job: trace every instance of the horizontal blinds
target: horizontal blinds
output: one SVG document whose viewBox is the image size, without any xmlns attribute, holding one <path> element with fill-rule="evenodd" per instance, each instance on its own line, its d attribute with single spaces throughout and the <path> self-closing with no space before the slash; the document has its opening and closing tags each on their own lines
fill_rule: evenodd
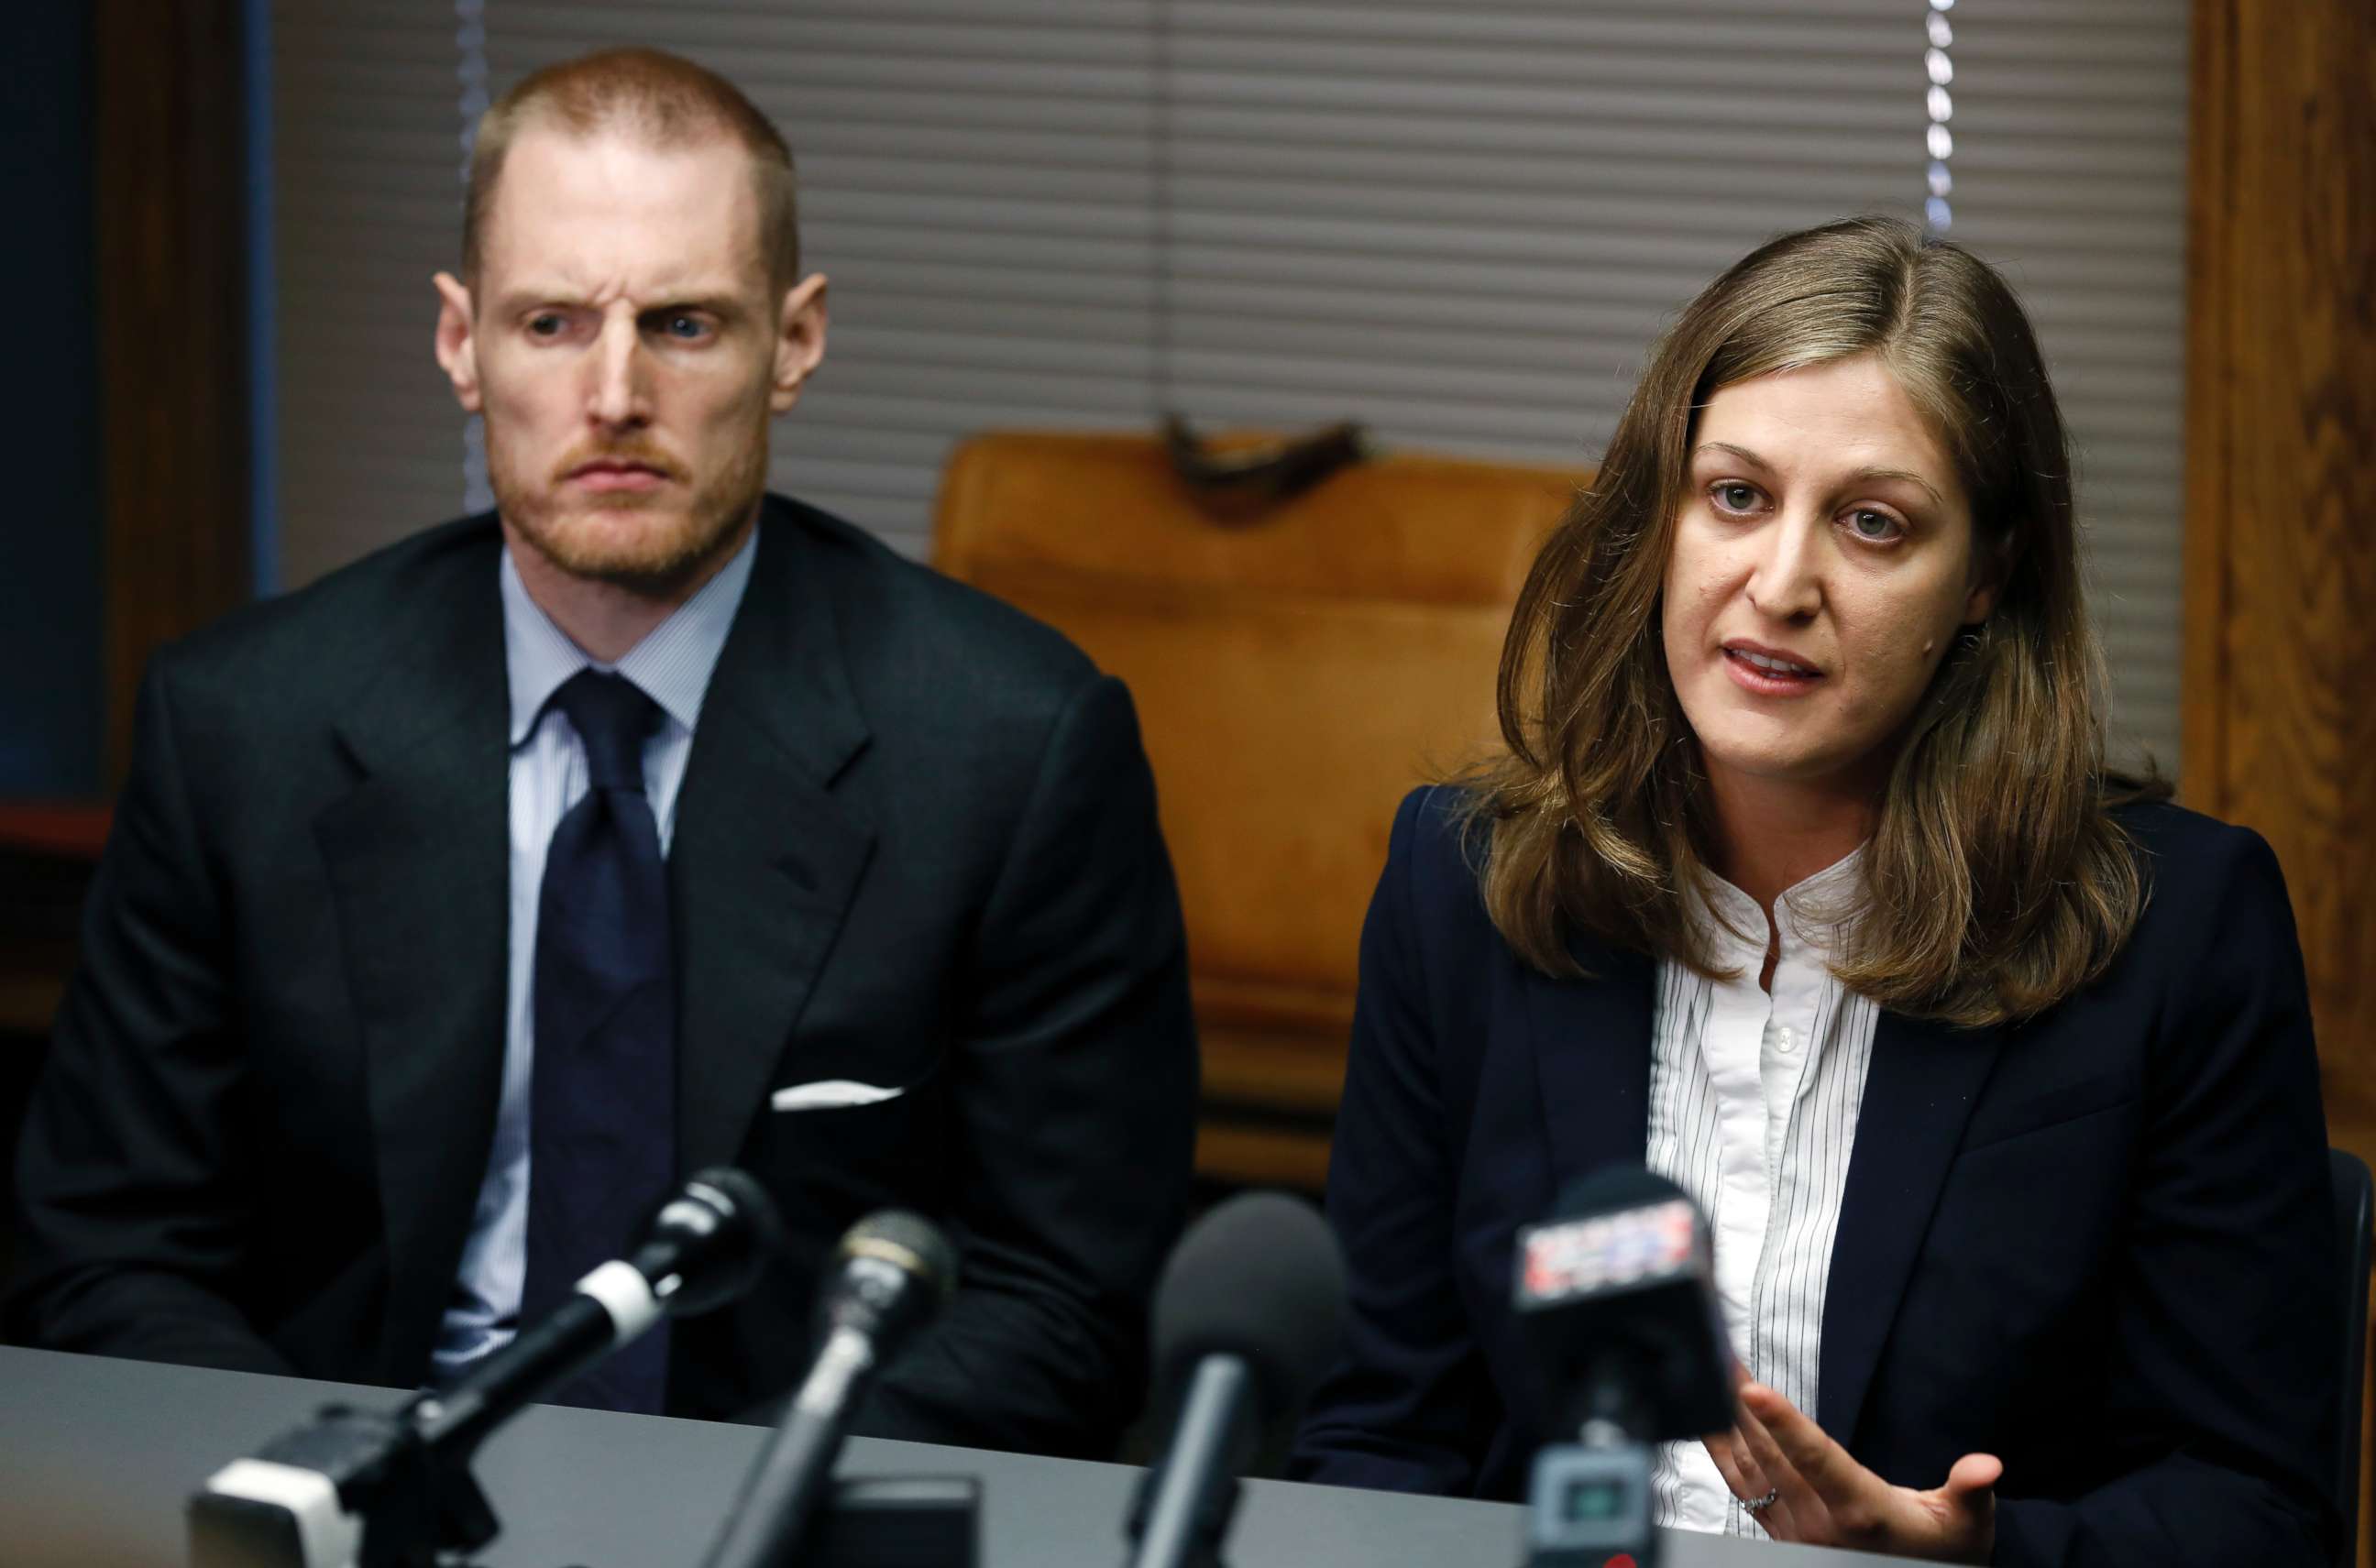
<svg viewBox="0 0 2376 1568">
<path fill-rule="evenodd" d="M 457 24 L 451 6 L 408 0 L 277 0 L 271 20 L 276 253 L 280 568 L 285 584 L 299 585 L 377 546 L 463 509 L 461 416 L 432 354 L 436 305 L 430 277 L 457 264 L 460 160 Z"/>
<path fill-rule="evenodd" d="M 1967 0 L 1953 8 L 1953 235 L 2003 267 L 2033 314 L 2077 448 L 2080 505 L 2089 541 L 2090 604 L 2112 667 L 2116 741 L 2126 758 L 2146 751 L 2175 778 L 2179 749 L 2188 42 L 2187 8 L 2159 0 Z"/>
<path fill-rule="evenodd" d="M 795 413 L 775 427 L 774 482 L 923 553 L 941 464 L 955 439 L 985 427 L 1144 428 L 1154 407 L 1152 323 L 1158 304 L 1153 146 L 1156 95 L 1152 0 L 1023 4 L 915 0 L 837 5 L 685 4 L 659 15 L 641 5 L 495 3 L 490 6 L 490 64 L 499 90 L 541 63 L 605 44 L 658 42 L 729 76 L 785 131 L 799 161 L 805 262 L 831 277 L 829 355 Z"/>
<path fill-rule="evenodd" d="M 485 56 L 494 91 L 542 63 L 604 43 L 657 42 L 728 74 L 783 126 L 800 159 L 808 258 L 833 278 L 831 354 L 797 412 L 776 428 L 776 481 L 921 553 L 941 466 L 953 441 L 982 427 L 1142 428 L 1167 408 L 1207 424 L 1300 426 L 1358 417 L 1391 445 L 1554 463 L 1586 461 L 1608 436 L 1650 339 L 1695 287 L 1771 232 L 1862 210 L 1919 216 L 1926 153 L 1923 0 L 1667 0 L 1657 5 L 1442 5 L 1439 0 L 891 0 L 821 5 L 486 2 Z M 2097 607 L 2112 651 L 2118 730 L 2175 766 L 2185 15 L 2159 0 L 1966 0 L 1952 9 L 1954 234 L 2008 269 L 2036 310 L 2079 441 Z M 459 52 L 450 18 L 398 4 L 333 0 L 283 27 L 281 68 L 303 54 L 315 85 L 282 82 L 281 122 L 301 148 L 321 115 L 319 158 L 282 175 L 286 353 L 349 369 L 289 385 L 288 446 L 318 453 L 322 497 L 363 448 L 388 488 L 303 552 L 298 461 L 289 460 L 290 575 L 451 510 L 460 489 L 458 419 L 429 363 L 426 272 L 451 255 Z"/>
</svg>

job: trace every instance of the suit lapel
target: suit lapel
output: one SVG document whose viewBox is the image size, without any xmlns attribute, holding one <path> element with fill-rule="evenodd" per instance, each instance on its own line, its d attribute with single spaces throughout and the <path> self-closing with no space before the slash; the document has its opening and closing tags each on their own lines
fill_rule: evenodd
<svg viewBox="0 0 2376 1568">
<path fill-rule="evenodd" d="M 772 499 L 763 520 L 751 579 L 707 691 L 680 798 L 670 858 L 680 983 L 678 1088 L 680 1163 L 686 1171 L 732 1159 L 845 918 L 873 849 L 873 826 L 829 787 L 869 739 L 842 658 L 834 604 L 819 575 L 818 547 Z"/>
<path fill-rule="evenodd" d="M 1574 949 L 1590 979 L 1554 980 L 1529 968 L 1526 973 L 1528 1021 L 1550 1156 L 1552 1197 L 1577 1179 L 1612 1162 L 1642 1163 L 1646 1148 L 1654 963 L 1646 957 L 1579 941 Z"/>
<path fill-rule="evenodd" d="M 1835 1436 L 1849 1442 L 1964 1127 L 2002 1044 L 2002 1031 L 1963 1029 L 1883 1011 L 1879 1019 L 1832 1262 L 1822 1336 L 1819 1420 Z M 1575 952 L 1594 979 L 1556 981 L 1529 970 L 1525 979 L 1527 1018 L 1546 1125 L 1553 1193 L 1608 1163 L 1643 1161 L 1645 1153 L 1656 964 L 1648 958 L 1579 943 Z"/>
<path fill-rule="evenodd" d="M 352 791 L 317 814 L 312 829 L 328 875 L 363 1052 L 389 1267 L 389 1311 L 383 1349 L 388 1375 L 409 1379 L 422 1370 L 452 1281 L 491 1143 L 505 1052 L 508 918 L 507 703 L 497 569 L 499 537 L 491 524 L 410 591 L 425 610 L 392 639 L 389 660 L 338 722 L 338 738 L 362 776 Z"/>
<path fill-rule="evenodd" d="M 2002 1044 L 2002 1029 L 1964 1029 L 1884 1012 L 1880 1014 L 1833 1253 L 1821 1338 L 1818 1420 L 1836 1440 L 1851 1444 L 1874 1372 L 1966 1122 Z"/>
</svg>

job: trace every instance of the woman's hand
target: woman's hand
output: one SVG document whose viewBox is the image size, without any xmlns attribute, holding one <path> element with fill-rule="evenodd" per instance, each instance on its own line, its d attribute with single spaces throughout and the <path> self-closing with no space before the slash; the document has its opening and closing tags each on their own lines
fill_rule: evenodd
<svg viewBox="0 0 2376 1568">
<path fill-rule="evenodd" d="M 1963 1563 L 1987 1563 L 1993 1545 L 1996 1483 L 2003 1467 L 1993 1455 L 1968 1454 L 1954 1464 L 1942 1486 L 1927 1491 L 1891 1485 L 1861 1465 L 1816 1424 L 1774 1390 L 1752 1382 L 1740 1385 L 1739 1423 L 1731 1432 L 1708 1435 L 1705 1444 L 1736 1496 L 1747 1502 L 1773 1494 L 1774 1502 L 1752 1514 L 1773 1538 Z"/>
</svg>

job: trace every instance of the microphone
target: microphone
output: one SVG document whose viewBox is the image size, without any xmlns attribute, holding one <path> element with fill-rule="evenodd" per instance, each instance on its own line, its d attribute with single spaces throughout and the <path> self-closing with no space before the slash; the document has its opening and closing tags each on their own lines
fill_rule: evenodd
<svg viewBox="0 0 2376 1568">
<path fill-rule="evenodd" d="M 827 1285 L 817 1305 L 823 1343 L 778 1427 L 748 1473 L 730 1522 L 705 1561 L 707 1568 L 758 1568 L 776 1562 L 787 1544 L 800 1540 L 832 1491 L 831 1471 L 856 1407 L 876 1373 L 954 1295 L 958 1272 L 956 1253 L 934 1225 L 911 1212 L 891 1210 L 868 1216 L 845 1234 L 837 1252 L 842 1265 Z"/>
<path fill-rule="evenodd" d="M 1176 1414 L 1164 1455 L 1142 1480 L 1128 1523 L 1130 1568 L 1216 1568 L 1238 1495 L 1238 1475 L 1251 1461 L 1266 1427 L 1300 1408 L 1339 1353 L 1345 1312 L 1343 1267 L 1334 1235 L 1311 1206 L 1277 1194 L 1251 1194 L 1223 1203 L 1193 1225 L 1173 1253 L 1158 1287 L 1153 1320 L 1158 1387 Z"/>
<path fill-rule="evenodd" d="M 539 1396 L 647 1332 L 664 1316 L 696 1316 L 738 1298 L 754 1283 L 779 1242 L 779 1221 L 765 1190 L 740 1170 L 722 1167 L 703 1170 L 661 1207 L 632 1258 L 604 1263 L 577 1282 L 573 1294 L 539 1324 L 523 1332 L 448 1392 L 422 1394 L 409 1408 L 408 1415 L 430 1447 L 467 1455 L 497 1425 Z"/>
<path fill-rule="evenodd" d="M 1528 1531 L 1533 1564 L 1600 1564 L 1615 1552 L 1629 1552 L 1643 1568 L 1657 1562 L 1649 1500 L 1650 1443 L 1698 1436 L 1730 1425 L 1734 1416 L 1730 1351 L 1713 1280 L 1712 1243 L 1705 1219 L 1680 1186 L 1645 1170 L 1615 1166 L 1574 1183 L 1563 1194 L 1554 1218 L 1517 1232 L 1514 1304 L 1520 1326 L 1550 1392 L 1560 1426 L 1578 1433 L 1578 1443 L 1547 1447 L 1536 1456 Z"/>
<path fill-rule="evenodd" d="M 1639 1168 L 1614 1167 L 1574 1182 L 1564 1192 L 1555 1218 L 1518 1231 L 1515 1303 L 1520 1324 L 1572 1431 L 1609 1422 L 1624 1440 L 1650 1443 L 1700 1436 L 1733 1422 L 1731 1356 L 1714 1285 L 1712 1246 L 1707 1227 L 1689 1196 L 1676 1183 Z"/>
<path fill-rule="evenodd" d="M 422 1393 L 392 1413 L 331 1405 L 312 1423 L 278 1438 L 253 1457 L 235 1460 L 210 1478 L 189 1506 L 192 1568 L 343 1568 L 357 1560 L 373 1565 L 434 1563 L 441 1549 L 474 1550 L 494 1537 L 498 1526 L 467 1467 L 473 1452 L 489 1432 L 541 1395 L 652 1327 L 663 1315 L 692 1316 L 724 1304 L 750 1289 L 778 1243 L 778 1221 L 765 1190 L 739 1170 L 712 1167 L 695 1175 L 659 1211 L 632 1257 L 601 1265 L 578 1282 L 574 1294 L 541 1323 L 525 1331 L 448 1391 Z"/>
</svg>

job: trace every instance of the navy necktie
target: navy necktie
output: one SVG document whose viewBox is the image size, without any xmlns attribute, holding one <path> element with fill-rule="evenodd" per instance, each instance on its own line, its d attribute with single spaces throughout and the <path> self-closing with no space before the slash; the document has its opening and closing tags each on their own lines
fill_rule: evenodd
<svg viewBox="0 0 2376 1568">
<path fill-rule="evenodd" d="M 527 1263 L 520 1322 L 530 1328 L 564 1301 L 578 1279 L 600 1264 L 626 1255 L 673 1178 L 675 1076 L 673 965 L 666 874 L 653 811 L 643 788 L 642 748 L 663 717 L 650 698 L 624 678 L 587 669 L 571 678 L 552 698 L 578 733 L 588 763 L 588 790 L 554 829 L 543 871 L 534 962 Z M 667 1339 L 664 1324 L 547 1397 L 553 1402 L 651 1413 L 660 1410 L 666 1384 Z"/>
</svg>

